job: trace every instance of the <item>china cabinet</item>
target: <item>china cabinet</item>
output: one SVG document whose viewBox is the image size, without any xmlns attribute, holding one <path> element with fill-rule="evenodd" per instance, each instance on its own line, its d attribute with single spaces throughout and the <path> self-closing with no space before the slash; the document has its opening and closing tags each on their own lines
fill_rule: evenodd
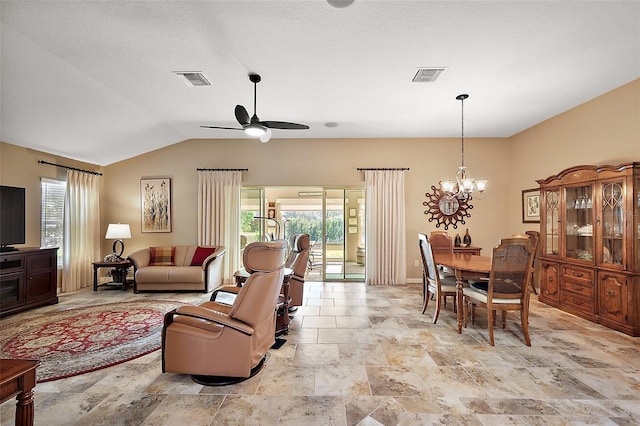
<svg viewBox="0 0 640 426">
<path fill-rule="evenodd" d="M 541 274 L 539 299 L 543 302 L 582 317 L 634 336 L 640 336 L 640 161 L 613 166 L 576 166 L 539 181 L 541 195 Z"/>
</svg>

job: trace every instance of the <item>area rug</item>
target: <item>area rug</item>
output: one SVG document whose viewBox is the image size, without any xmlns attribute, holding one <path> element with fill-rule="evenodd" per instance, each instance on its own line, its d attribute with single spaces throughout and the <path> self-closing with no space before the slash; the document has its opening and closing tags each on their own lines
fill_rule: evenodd
<svg viewBox="0 0 640 426">
<path fill-rule="evenodd" d="M 161 332 L 165 313 L 186 303 L 167 300 L 142 300 L 136 301 L 105 304 L 50 313 L 4 325 L 0 329 L 0 358 L 18 358 L 39 359 L 41 363 L 36 370 L 37 381 L 42 382 L 54 380 L 90 372 L 130 360 L 160 349 L 161 345 Z"/>
</svg>

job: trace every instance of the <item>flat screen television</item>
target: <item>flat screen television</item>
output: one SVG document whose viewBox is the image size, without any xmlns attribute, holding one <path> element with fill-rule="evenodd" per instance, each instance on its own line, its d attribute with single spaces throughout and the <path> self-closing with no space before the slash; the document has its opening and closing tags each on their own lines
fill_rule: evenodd
<svg viewBox="0 0 640 426">
<path fill-rule="evenodd" d="M 10 245 L 17 244 L 25 244 L 26 237 L 25 228 L 25 216 L 26 212 L 25 197 L 25 188 L 0 185 L 0 252 L 17 250 Z"/>
</svg>

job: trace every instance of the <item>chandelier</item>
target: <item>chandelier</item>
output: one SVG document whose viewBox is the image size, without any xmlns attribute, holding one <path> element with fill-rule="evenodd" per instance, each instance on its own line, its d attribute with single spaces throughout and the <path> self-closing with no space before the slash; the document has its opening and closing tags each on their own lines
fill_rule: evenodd
<svg viewBox="0 0 640 426">
<path fill-rule="evenodd" d="M 484 198 L 484 191 L 487 184 L 487 180 L 481 179 L 473 179 L 468 172 L 464 162 L 464 100 L 468 98 L 469 94 L 460 94 L 455 98 L 461 101 L 461 146 L 462 148 L 461 165 L 456 173 L 455 180 L 444 180 L 440 182 L 441 190 L 449 197 L 455 197 L 462 200 L 470 199 L 473 196 L 479 199 Z"/>
</svg>

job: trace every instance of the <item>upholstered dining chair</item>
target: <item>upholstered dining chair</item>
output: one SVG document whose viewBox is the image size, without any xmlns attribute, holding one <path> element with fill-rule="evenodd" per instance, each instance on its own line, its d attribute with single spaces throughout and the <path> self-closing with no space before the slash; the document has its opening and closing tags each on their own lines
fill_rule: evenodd
<svg viewBox="0 0 640 426">
<path fill-rule="evenodd" d="M 433 320 L 433 324 L 437 323 L 443 299 L 449 296 L 453 297 L 454 312 L 456 312 L 456 295 L 457 293 L 455 277 L 451 277 L 441 278 L 435 262 L 433 249 L 428 237 L 424 234 L 418 233 L 419 248 L 422 260 L 423 270 L 423 305 L 422 314 L 426 312 L 429 300 L 433 297 L 436 305 Z"/>
<path fill-rule="evenodd" d="M 166 314 L 162 334 L 162 371 L 192 375 L 192 379 L 198 383 L 206 385 L 224 385 L 241 381 L 253 376 L 262 368 L 267 352 L 275 342 L 276 306 L 284 276 L 284 260 L 287 244 L 282 240 L 266 242 L 254 242 L 247 245 L 243 253 L 243 263 L 250 276 L 239 289 L 232 305 L 224 309 L 220 309 L 221 304 L 210 301 L 197 306 L 182 306 Z"/>
<path fill-rule="evenodd" d="M 509 238 L 501 240 L 500 244 L 492 250 L 492 266 L 488 281 L 472 281 L 469 286 L 463 288 L 464 323 L 465 327 L 468 321 L 470 306 L 471 310 L 472 324 L 475 324 L 475 311 L 476 305 L 485 306 L 487 310 L 487 320 L 490 345 L 494 346 L 494 330 L 496 311 L 500 310 L 502 314 L 502 328 L 506 328 L 506 317 L 507 311 L 520 311 L 522 330 L 527 347 L 531 345 L 528 327 L 528 319 L 530 295 L 529 289 L 534 251 L 529 238 Z"/>
</svg>

